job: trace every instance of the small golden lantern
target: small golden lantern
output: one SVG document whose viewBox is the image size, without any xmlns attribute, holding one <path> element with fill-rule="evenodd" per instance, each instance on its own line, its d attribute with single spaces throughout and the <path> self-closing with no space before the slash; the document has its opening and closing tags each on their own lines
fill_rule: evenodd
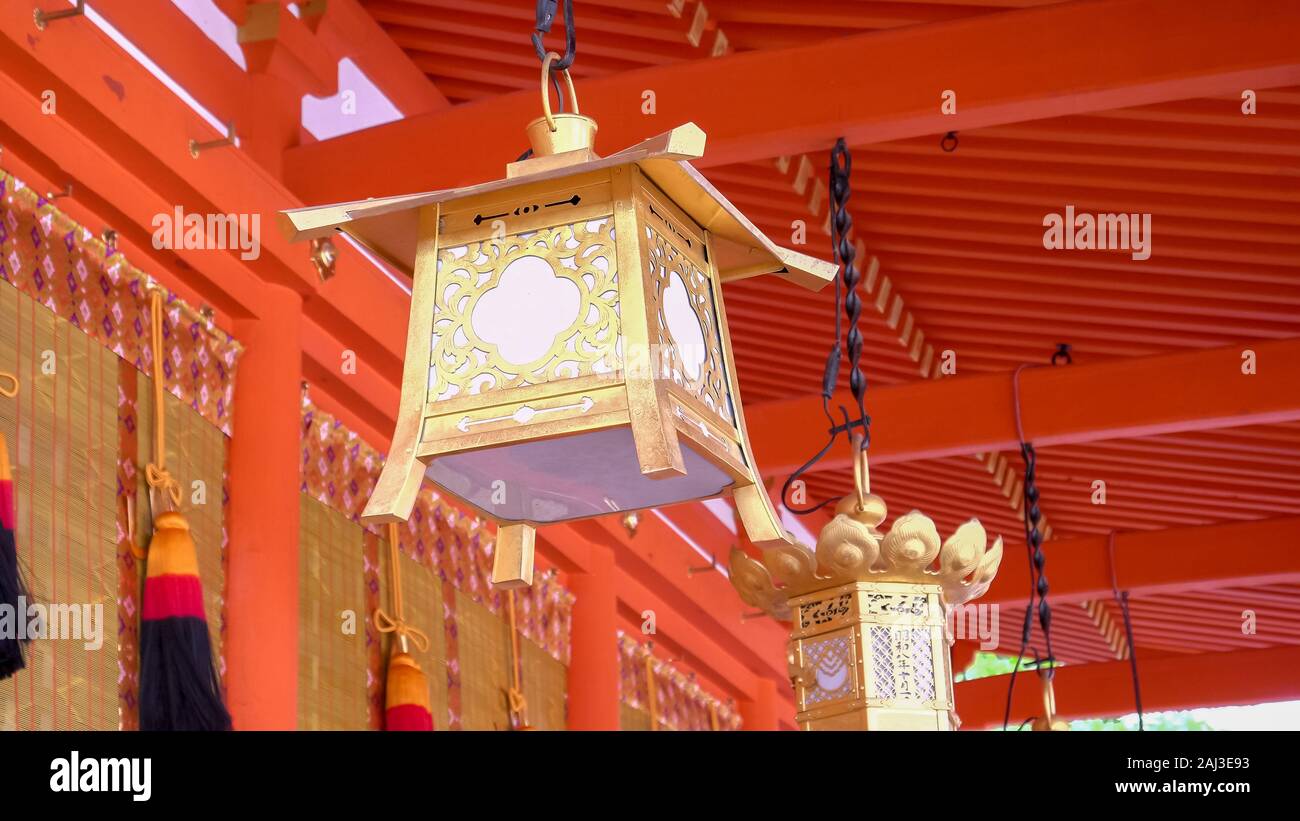
<svg viewBox="0 0 1300 821">
<path fill-rule="evenodd" d="M 281 217 L 290 239 L 317 239 L 341 230 L 414 278 L 400 409 L 391 452 L 361 519 L 369 523 L 407 519 L 425 477 L 498 524 L 493 582 L 504 588 L 531 584 L 535 525 L 593 517 L 731 494 L 753 542 L 767 544 L 788 539 L 760 482 L 745 428 L 721 293 L 721 284 L 771 272 L 814 290 L 835 277 L 836 266 L 773 244 L 688 163 L 702 155 L 706 135 L 691 123 L 605 158 L 593 153 L 596 122 L 578 113 L 571 78 L 567 84 L 575 113 L 551 114 L 546 92 L 552 54 L 542 69 L 543 115 L 526 127 L 534 157 L 506 165 L 506 178 L 470 187 L 287 211 Z"/>
<path fill-rule="evenodd" d="M 763 609 L 778 620 L 794 622 L 786 657 L 802 730 L 956 730 L 947 610 L 983 595 L 996 574 L 1002 555 L 1001 537 L 988 549 L 984 528 L 973 518 L 941 544 L 934 522 L 917 510 L 897 518 L 886 535 L 878 529 L 888 513 L 882 498 L 869 492 L 865 450 L 858 450 L 855 473 L 855 492 L 839 502 L 834 518 L 820 531 L 815 552 L 800 544 L 779 544 L 763 549 L 761 562 L 734 548 L 730 560 L 731 581 L 746 603 Z"/>
</svg>

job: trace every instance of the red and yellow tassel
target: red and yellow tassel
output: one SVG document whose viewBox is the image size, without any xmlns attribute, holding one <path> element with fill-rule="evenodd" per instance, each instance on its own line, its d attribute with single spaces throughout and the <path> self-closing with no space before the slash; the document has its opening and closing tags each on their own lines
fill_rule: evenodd
<svg viewBox="0 0 1300 821">
<path fill-rule="evenodd" d="M 154 533 L 149 545 L 140 634 L 140 726 L 142 730 L 231 730 L 231 720 L 222 700 L 219 681 L 214 666 L 194 543 L 185 516 L 170 510 L 156 517 Z"/>
<path fill-rule="evenodd" d="M 140 628 L 140 729 L 145 730 L 230 730 L 233 724 L 224 704 L 212 652 L 195 549 L 188 522 L 182 514 L 173 508 L 154 517 L 154 532 L 147 551 L 147 567 Z M 181 502 L 180 486 L 166 468 L 162 311 L 162 292 L 155 287 L 150 287 L 154 409 L 154 459 L 144 470 L 151 493 L 155 489 L 176 509 Z"/>
<path fill-rule="evenodd" d="M 15 515 L 14 492 L 6 444 L 0 435 L 0 607 L 11 609 L 9 623 L 11 627 L 18 624 L 27 607 L 28 597 L 18 564 L 15 535 Z M 25 638 L 21 639 L 16 635 L 0 635 L 0 680 L 6 679 L 25 667 L 24 650 Z"/>
<path fill-rule="evenodd" d="M 433 726 L 427 677 L 408 650 L 408 642 L 414 644 L 422 652 L 427 652 L 429 645 L 428 636 L 405 621 L 402 595 L 400 553 L 398 546 L 398 531 L 395 524 L 390 524 L 388 531 L 391 589 L 394 617 L 378 608 L 373 615 L 375 625 L 381 633 L 393 633 L 398 640 L 391 649 L 385 688 L 385 731 L 433 731 Z"/>
<path fill-rule="evenodd" d="M 387 670 L 385 702 L 385 729 L 391 731 L 433 731 L 432 717 L 427 677 L 413 657 L 395 647 L 391 655 Z"/>
</svg>

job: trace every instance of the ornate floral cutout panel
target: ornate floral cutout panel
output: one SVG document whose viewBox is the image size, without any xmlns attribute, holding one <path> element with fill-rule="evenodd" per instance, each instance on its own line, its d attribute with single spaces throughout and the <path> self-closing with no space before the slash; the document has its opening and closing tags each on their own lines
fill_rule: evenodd
<svg viewBox="0 0 1300 821">
<path fill-rule="evenodd" d="M 840 632 L 823 637 L 802 641 L 802 650 L 805 680 L 803 691 L 803 709 L 809 709 L 822 704 L 851 698 L 856 695 L 855 645 L 850 632 Z"/>
<path fill-rule="evenodd" d="M 431 401 L 618 370 L 622 365 L 614 220 L 607 217 L 444 248 L 439 251 L 429 387 Z"/>
<path fill-rule="evenodd" d="M 652 317 L 651 337 L 655 345 L 655 361 L 659 369 L 658 378 L 669 379 L 685 389 L 726 423 L 734 426 L 735 420 L 728 384 L 710 277 L 666 236 L 647 223 L 649 297 Z"/>
</svg>

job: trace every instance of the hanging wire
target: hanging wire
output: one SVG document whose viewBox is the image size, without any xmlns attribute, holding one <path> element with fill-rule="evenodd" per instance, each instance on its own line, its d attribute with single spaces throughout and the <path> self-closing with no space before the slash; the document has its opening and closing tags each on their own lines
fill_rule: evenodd
<svg viewBox="0 0 1300 821">
<path fill-rule="evenodd" d="M 1121 590 L 1118 584 L 1115 556 L 1115 544 L 1116 534 L 1113 530 L 1108 533 L 1108 557 L 1113 595 L 1119 605 L 1123 618 L 1129 657 L 1135 704 L 1140 731 L 1144 731 L 1144 718 L 1141 699 L 1140 685 L 1130 612 L 1128 604 L 1129 592 Z"/>
<path fill-rule="evenodd" d="M 1010 677 L 1004 715 L 1003 730 L 1008 728 L 1016 678 L 1030 641 L 1034 613 L 1036 608 L 1047 657 L 1036 661 L 1036 667 L 1055 665 L 1051 636 L 1051 609 L 1047 599 L 1049 586 L 1045 573 L 1045 556 L 1042 546 L 1043 537 L 1039 529 L 1041 510 L 1038 503 L 1040 496 L 1036 481 L 1036 449 L 1025 437 L 1022 419 L 1019 382 L 1021 371 L 1041 365 L 1022 364 L 1014 371 L 1012 379 L 1015 428 L 1024 464 L 1023 492 L 1024 496 L 1023 509 L 1031 588 L 1022 626 L 1021 645 Z M 1051 363 L 1054 367 L 1062 357 L 1067 364 L 1072 364 L 1069 343 L 1059 343 L 1051 358 Z"/>
<path fill-rule="evenodd" d="M 828 422 L 828 441 L 822 449 L 787 478 L 782 489 L 782 502 L 787 509 L 798 515 L 806 515 L 836 501 L 839 497 L 827 499 L 809 507 L 796 507 L 789 502 L 789 492 L 795 481 L 820 461 L 834 445 L 840 433 L 852 434 L 853 428 L 861 428 L 861 450 L 867 450 L 870 440 L 870 418 L 865 409 L 865 394 L 869 383 L 859 365 L 864 340 L 859 325 L 862 303 L 858 290 L 860 274 L 855 263 L 856 251 L 849 237 L 854 224 L 847 205 L 851 194 L 851 155 L 843 138 L 839 138 L 830 154 L 829 183 L 833 258 L 841 265 L 841 276 L 836 279 L 835 302 L 835 341 L 827 355 L 823 374 L 822 391 L 823 410 Z M 847 346 L 850 369 L 849 382 L 858 417 L 851 420 L 849 411 L 842 404 L 839 409 L 844 421 L 842 425 L 837 423 L 831 409 L 831 403 L 837 385 L 842 353 Z M 844 334 L 841 308 L 848 324 L 847 341 Z"/>
</svg>

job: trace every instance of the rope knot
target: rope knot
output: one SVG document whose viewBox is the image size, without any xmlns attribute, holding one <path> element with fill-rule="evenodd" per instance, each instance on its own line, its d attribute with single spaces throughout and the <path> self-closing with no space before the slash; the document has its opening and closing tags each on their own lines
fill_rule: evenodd
<svg viewBox="0 0 1300 821">
<path fill-rule="evenodd" d="M 526 699 L 522 691 L 514 687 L 510 687 L 507 691 L 509 706 L 510 711 L 516 715 L 521 717 L 525 714 L 527 707 Z"/>
<path fill-rule="evenodd" d="M 179 483 L 165 467 L 150 462 L 145 469 L 147 483 L 150 488 L 163 491 L 171 500 L 174 507 L 179 507 L 181 503 L 181 488 Z"/>
<path fill-rule="evenodd" d="M 400 615 L 395 619 L 380 607 L 374 611 L 373 618 L 377 630 L 381 633 L 394 633 L 402 643 L 405 652 L 407 640 L 423 653 L 429 651 L 430 643 L 428 635 L 418 628 L 408 624 Z"/>
</svg>

